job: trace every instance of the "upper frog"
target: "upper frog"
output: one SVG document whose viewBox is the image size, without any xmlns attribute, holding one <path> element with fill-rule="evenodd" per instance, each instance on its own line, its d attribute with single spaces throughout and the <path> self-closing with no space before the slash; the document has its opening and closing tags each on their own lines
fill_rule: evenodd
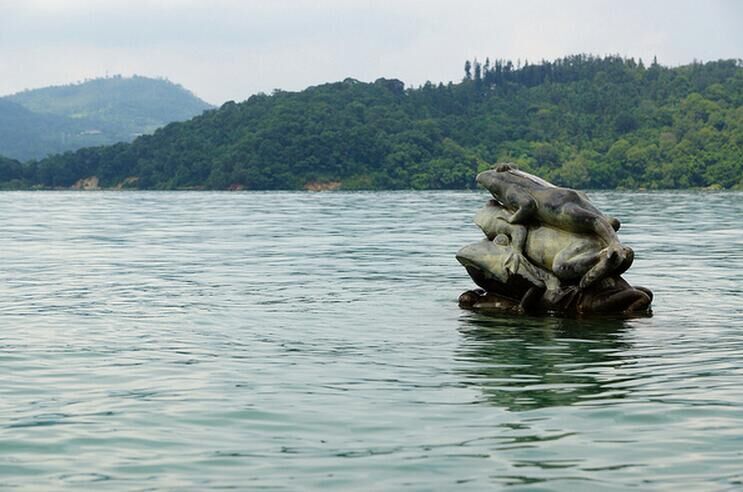
<svg viewBox="0 0 743 492">
<path fill-rule="evenodd" d="M 530 222 L 541 222 L 570 232 L 585 233 L 595 233 L 611 252 L 620 255 L 624 252 L 615 231 L 619 229 L 619 220 L 605 215 L 591 203 L 587 196 L 582 192 L 567 188 L 558 187 L 542 179 L 517 169 L 508 163 L 491 170 L 480 173 L 477 177 L 477 182 L 489 190 L 495 199 L 507 209 L 514 212 L 507 221 L 512 224 L 526 224 Z"/>
</svg>

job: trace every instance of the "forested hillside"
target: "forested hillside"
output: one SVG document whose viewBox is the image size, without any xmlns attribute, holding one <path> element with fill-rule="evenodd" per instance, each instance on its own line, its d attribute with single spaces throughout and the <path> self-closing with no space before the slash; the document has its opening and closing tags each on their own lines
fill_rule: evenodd
<svg viewBox="0 0 743 492">
<path fill-rule="evenodd" d="M 36 157 L 40 157 L 74 148 L 69 146 L 71 140 L 85 132 L 86 126 L 84 121 L 76 120 L 52 114 L 36 113 L 12 101 L 0 97 L 0 154 L 22 159 Z M 87 138 L 88 145 L 105 143 L 103 140 Z"/>
<path fill-rule="evenodd" d="M 670 68 L 617 57 L 597 58 L 580 54 L 551 62 L 515 64 L 509 61 L 466 62 L 463 82 L 406 89 L 399 80 L 380 79 L 371 84 L 348 79 L 294 93 L 278 91 L 271 95 L 257 95 L 240 104 L 231 102 L 186 122 L 171 124 L 130 144 L 85 149 L 18 166 L 2 166 L 0 180 L 11 186 L 67 187 L 84 177 L 97 176 L 104 187 L 120 184 L 153 189 L 199 188 L 290 189 L 337 187 L 342 189 L 473 188 L 475 173 L 497 162 L 510 161 L 557 183 L 580 188 L 630 188 L 743 187 L 743 66 L 738 59 Z"/>
<path fill-rule="evenodd" d="M 130 77 L 115 76 L 86 81 L 82 83 L 29 90 L 0 98 L 0 154 L 19 159 L 42 158 L 52 154 L 94 145 L 100 145 L 132 140 L 142 134 L 150 133 L 167 123 L 189 119 L 212 107 L 182 87 L 166 80 L 138 76 Z"/>
</svg>

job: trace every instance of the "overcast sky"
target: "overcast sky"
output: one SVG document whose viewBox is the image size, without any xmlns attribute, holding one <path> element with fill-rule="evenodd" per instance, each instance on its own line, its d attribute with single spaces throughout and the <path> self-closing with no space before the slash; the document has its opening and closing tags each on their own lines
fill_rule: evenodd
<svg viewBox="0 0 743 492">
<path fill-rule="evenodd" d="M 161 76 L 181 84 L 209 102 L 219 104 L 229 99 L 240 101 L 257 92 L 269 92 L 274 89 L 297 90 L 320 83 L 352 77 L 369 82 L 381 76 L 398 78 L 410 85 L 462 79 L 464 59 L 507 58 L 535 61 L 577 53 L 618 54 L 651 60 L 655 54 L 664 65 L 686 64 L 695 59 L 743 58 L 743 1 L 731 0 L 620 0 L 612 1 L 474 0 L 372 0 L 262 0 L 0 0 L 0 95 L 48 85 L 69 83 L 110 74 Z"/>
</svg>

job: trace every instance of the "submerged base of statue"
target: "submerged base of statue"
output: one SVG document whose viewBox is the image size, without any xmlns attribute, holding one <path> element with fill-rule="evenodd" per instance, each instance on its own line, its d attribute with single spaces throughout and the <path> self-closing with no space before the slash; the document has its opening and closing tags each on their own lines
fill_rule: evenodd
<svg viewBox="0 0 743 492">
<path fill-rule="evenodd" d="M 470 309 L 511 313 L 555 313 L 567 315 L 615 314 L 648 314 L 653 297 L 651 290 L 630 285 L 620 276 L 633 264 L 634 250 L 621 244 L 615 234 L 621 224 L 617 219 L 603 215 L 582 192 L 558 187 L 506 164 L 480 174 L 476 180 L 491 192 L 494 198 L 475 216 L 475 221 L 487 238 L 463 248 L 457 253 L 457 258 L 480 289 L 466 291 L 459 298 L 459 306 Z"/>
<path fill-rule="evenodd" d="M 642 287 L 633 287 L 621 278 L 603 280 L 602 286 L 583 291 L 571 290 L 558 297 L 546 297 L 537 292 L 533 295 L 525 295 L 521 300 L 482 289 L 468 290 L 459 296 L 459 307 L 485 312 L 520 314 L 560 314 L 570 316 L 603 315 L 618 315 L 639 316 L 651 314 L 650 306 L 653 298 L 652 291 Z"/>
</svg>

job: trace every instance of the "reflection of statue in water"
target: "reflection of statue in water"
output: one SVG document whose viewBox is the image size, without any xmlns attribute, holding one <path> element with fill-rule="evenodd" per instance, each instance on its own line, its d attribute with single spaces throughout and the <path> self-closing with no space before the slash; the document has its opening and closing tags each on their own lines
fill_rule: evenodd
<svg viewBox="0 0 743 492">
<path fill-rule="evenodd" d="M 626 320 L 612 319 L 577 320 L 554 318 L 533 318 L 523 319 L 486 317 L 474 313 L 464 319 L 461 328 L 462 344 L 457 353 L 457 360 L 465 362 L 459 371 L 465 385 L 478 388 L 487 402 L 515 412 L 547 407 L 594 403 L 604 398 L 623 398 L 634 390 L 630 387 L 617 387 L 617 370 L 626 364 L 627 352 L 631 347 L 627 331 L 629 327 Z"/>
<path fill-rule="evenodd" d="M 630 267 L 634 258 L 633 250 L 619 243 L 615 230 L 619 228 L 619 220 L 603 215 L 582 192 L 556 187 L 536 177 L 505 165 L 478 175 L 477 180 L 492 192 L 494 198 L 476 216 L 475 221 L 488 238 L 460 249 L 457 256 L 476 284 L 485 289 L 465 292 L 460 298 L 461 307 L 507 311 L 553 311 L 576 314 L 601 313 L 639 313 L 648 311 L 653 295 L 648 289 L 631 286 L 619 276 Z"/>
</svg>

